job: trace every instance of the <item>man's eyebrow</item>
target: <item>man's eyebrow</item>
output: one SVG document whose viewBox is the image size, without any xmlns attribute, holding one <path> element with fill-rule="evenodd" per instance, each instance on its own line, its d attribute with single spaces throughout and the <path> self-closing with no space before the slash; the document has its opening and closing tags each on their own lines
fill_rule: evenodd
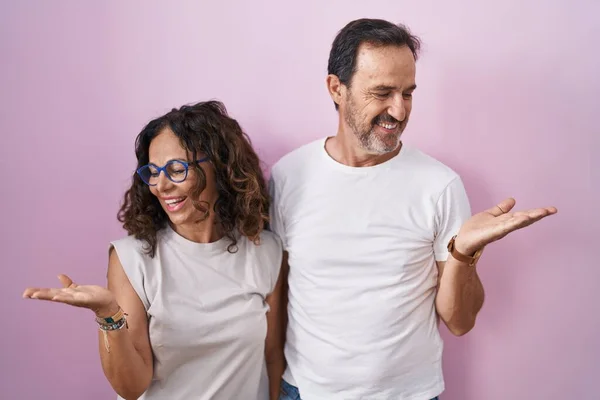
<svg viewBox="0 0 600 400">
<path fill-rule="evenodd" d="M 378 85 L 372 88 L 371 89 L 371 90 L 376 91 L 390 91 L 398 89 L 394 86 L 388 85 Z M 407 91 L 414 91 L 418 85 L 414 84 L 412 85 L 405 90 Z"/>
<path fill-rule="evenodd" d="M 396 88 L 395 86 L 385 85 L 378 85 L 374 87 L 370 90 L 381 91 L 388 91 L 395 90 Z"/>
</svg>

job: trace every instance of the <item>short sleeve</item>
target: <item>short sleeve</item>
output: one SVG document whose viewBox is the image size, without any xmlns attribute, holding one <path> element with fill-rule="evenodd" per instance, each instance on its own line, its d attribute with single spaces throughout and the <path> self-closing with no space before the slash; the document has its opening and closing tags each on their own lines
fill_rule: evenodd
<svg viewBox="0 0 600 400">
<path fill-rule="evenodd" d="M 260 258 L 262 266 L 268 270 L 269 278 L 267 295 L 268 294 L 272 293 L 276 284 L 280 273 L 283 256 L 283 250 L 281 240 L 274 232 L 268 231 L 264 231 L 261 235 Z"/>
<path fill-rule="evenodd" d="M 143 250 L 139 242 L 134 238 L 130 236 L 122 239 L 110 242 L 109 250 L 114 247 L 125 273 L 138 296 L 144 305 L 144 306 L 147 311 L 150 307 L 150 303 L 146 294 L 144 283 L 143 255 L 139 252 Z"/>
<path fill-rule="evenodd" d="M 270 229 L 279 236 L 284 250 L 287 249 L 284 222 L 281 211 L 282 207 L 281 202 L 281 194 L 277 180 L 272 173 L 269 182 L 269 192 L 271 199 L 271 204 L 269 212 L 270 218 Z"/>
<path fill-rule="evenodd" d="M 471 217 L 471 209 L 467 194 L 462 181 L 460 177 L 456 177 L 449 183 L 441 194 L 436 205 L 435 227 L 436 229 L 434 243 L 434 253 L 436 261 L 446 261 L 448 257 L 448 253 L 447 246 L 452 237 L 457 233 L 465 221 Z"/>
</svg>

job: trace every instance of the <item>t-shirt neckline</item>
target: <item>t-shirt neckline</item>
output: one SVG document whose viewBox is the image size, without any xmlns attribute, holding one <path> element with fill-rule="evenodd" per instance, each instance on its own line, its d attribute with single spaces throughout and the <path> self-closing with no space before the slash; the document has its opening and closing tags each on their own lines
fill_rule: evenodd
<svg viewBox="0 0 600 400">
<path fill-rule="evenodd" d="M 167 224 L 165 231 L 166 238 L 174 243 L 179 247 L 185 250 L 193 252 L 218 252 L 226 250 L 229 244 L 230 239 L 225 236 L 214 242 L 206 243 L 200 243 L 189 240 L 177 233 L 170 224 Z"/>
<path fill-rule="evenodd" d="M 319 141 L 320 145 L 319 147 L 322 158 L 331 166 L 343 172 L 365 175 L 376 171 L 389 169 L 392 166 L 402 161 L 405 157 L 408 150 L 406 144 L 402 143 L 402 147 L 397 155 L 382 163 L 371 166 L 357 167 L 350 166 L 337 161 L 328 153 L 325 147 L 327 140 L 331 137 L 327 136 Z"/>
</svg>

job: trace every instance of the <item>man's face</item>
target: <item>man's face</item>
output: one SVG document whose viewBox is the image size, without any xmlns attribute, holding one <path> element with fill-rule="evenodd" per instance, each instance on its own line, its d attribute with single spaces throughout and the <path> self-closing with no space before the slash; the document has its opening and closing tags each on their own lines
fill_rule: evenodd
<svg viewBox="0 0 600 400">
<path fill-rule="evenodd" d="M 358 139 L 362 149 L 372 154 L 380 155 L 396 150 L 400 143 L 400 137 L 407 124 L 412 106 L 412 94 L 416 87 L 415 80 L 416 67 L 414 58 L 408 46 L 383 46 L 375 47 L 368 44 L 364 44 L 359 47 L 356 65 L 356 71 L 351 80 L 349 89 L 344 86 L 345 90 L 339 105 L 339 111 L 343 120 Z"/>
</svg>

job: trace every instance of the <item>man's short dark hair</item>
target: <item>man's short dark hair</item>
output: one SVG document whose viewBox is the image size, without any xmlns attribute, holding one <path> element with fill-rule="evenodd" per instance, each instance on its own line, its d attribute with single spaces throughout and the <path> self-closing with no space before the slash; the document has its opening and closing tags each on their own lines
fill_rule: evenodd
<svg viewBox="0 0 600 400">
<path fill-rule="evenodd" d="M 356 61 L 358 50 L 361 44 L 366 43 L 375 46 L 396 46 L 400 47 L 407 46 L 411 51 L 416 61 L 417 60 L 421 45 L 420 39 L 411 33 L 407 27 L 401 24 L 395 24 L 385 20 L 379 19 L 368 19 L 364 18 L 352 21 L 339 31 L 333 42 L 330 52 L 328 64 L 328 74 L 336 75 L 343 84 L 349 87 L 353 76 L 356 71 Z"/>
</svg>

